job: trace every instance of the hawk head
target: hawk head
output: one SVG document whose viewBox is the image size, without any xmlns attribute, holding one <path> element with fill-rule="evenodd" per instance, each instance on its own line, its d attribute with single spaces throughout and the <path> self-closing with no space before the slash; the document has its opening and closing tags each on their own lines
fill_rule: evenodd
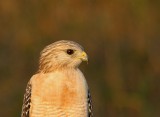
<svg viewBox="0 0 160 117">
<path fill-rule="evenodd" d="M 50 72 L 57 69 L 62 69 L 67 67 L 68 68 L 74 68 L 78 67 L 81 62 L 84 61 L 88 61 L 88 57 L 86 53 L 84 51 L 83 47 L 77 43 L 72 41 L 65 40 L 61 40 L 53 43 L 47 46 L 42 50 L 39 63 L 39 71 L 42 72 Z"/>
</svg>

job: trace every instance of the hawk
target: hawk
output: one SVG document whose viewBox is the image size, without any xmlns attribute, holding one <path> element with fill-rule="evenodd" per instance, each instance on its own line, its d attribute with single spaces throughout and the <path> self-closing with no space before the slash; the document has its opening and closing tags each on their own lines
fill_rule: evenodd
<svg viewBox="0 0 160 117">
<path fill-rule="evenodd" d="M 24 95 L 21 117 L 93 117 L 92 112 L 91 96 L 89 90 L 87 83 L 83 74 L 79 69 L 78 67 L 82 61 L 88 61 L 88 57 L 84 50 L 82 46 L 75 42 L 67 40 L 62 40 L 53 43 L 45 47 L 42 51 L 40 56 L 39 65 L 39 69 L 37 73 L 31 77 L 30 81 L 28 83 L 26 88 L 26 92 Z"/>
</svg>

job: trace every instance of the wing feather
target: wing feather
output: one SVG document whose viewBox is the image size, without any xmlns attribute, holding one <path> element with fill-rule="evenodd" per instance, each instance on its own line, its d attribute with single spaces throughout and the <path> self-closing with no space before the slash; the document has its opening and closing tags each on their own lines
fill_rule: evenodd
<svg viewBox="0 0 160 117">
<path fill-rule="evenodd" d="M 88 117 L 93 117 L 93 116 L 92 107 L 93 109 L 92 105 L 92 101 L 90 91 L 88 89 Z"/>
<path fill-rule="evenodd" d="M 31 101 L 31 89 L 32 87 L 30 82 L 28 82 L 26 89 L 26 94 L 25 92 L 23 101 L 22 110 L 21 117 L 29 117 L 29 113 Z"/>
</svg>

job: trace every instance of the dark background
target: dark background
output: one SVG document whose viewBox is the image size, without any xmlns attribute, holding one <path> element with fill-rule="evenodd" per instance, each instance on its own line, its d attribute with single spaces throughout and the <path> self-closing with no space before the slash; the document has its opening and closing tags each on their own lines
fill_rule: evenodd
<svg viewBox="0 0 160 117">
<path fill-rule="evenodd" d="M 23 97 L 26 85 L 31 76 L 37 71 L 38 67 L 39 52 L 47 45 L 61 39 L 76 41 L 81 44 L 85 49 L 89 56 L 89 65 L 82 64 L 81 69 L 84 73 L 88 82 L 92 94 L 94 109 L 94 113 L 95 117 L 160 117 L 160 0 L 78 0 L 1 0 L 0 3 L 0 117 L 18 117 L 20 116 Z"/>
</svg>

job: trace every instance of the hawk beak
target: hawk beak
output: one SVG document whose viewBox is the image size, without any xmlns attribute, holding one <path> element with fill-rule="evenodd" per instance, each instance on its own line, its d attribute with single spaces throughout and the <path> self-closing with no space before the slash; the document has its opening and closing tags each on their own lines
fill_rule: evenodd
<svg viewBox="0 0 160 117">
<path fill-rule="evenodd" d="M 88 63 L 88 58 L 87 54 L 83 51 L 81 54 L 80 60 L 81 59 L 83 61 L 87 61 Z"/>
</svg>

